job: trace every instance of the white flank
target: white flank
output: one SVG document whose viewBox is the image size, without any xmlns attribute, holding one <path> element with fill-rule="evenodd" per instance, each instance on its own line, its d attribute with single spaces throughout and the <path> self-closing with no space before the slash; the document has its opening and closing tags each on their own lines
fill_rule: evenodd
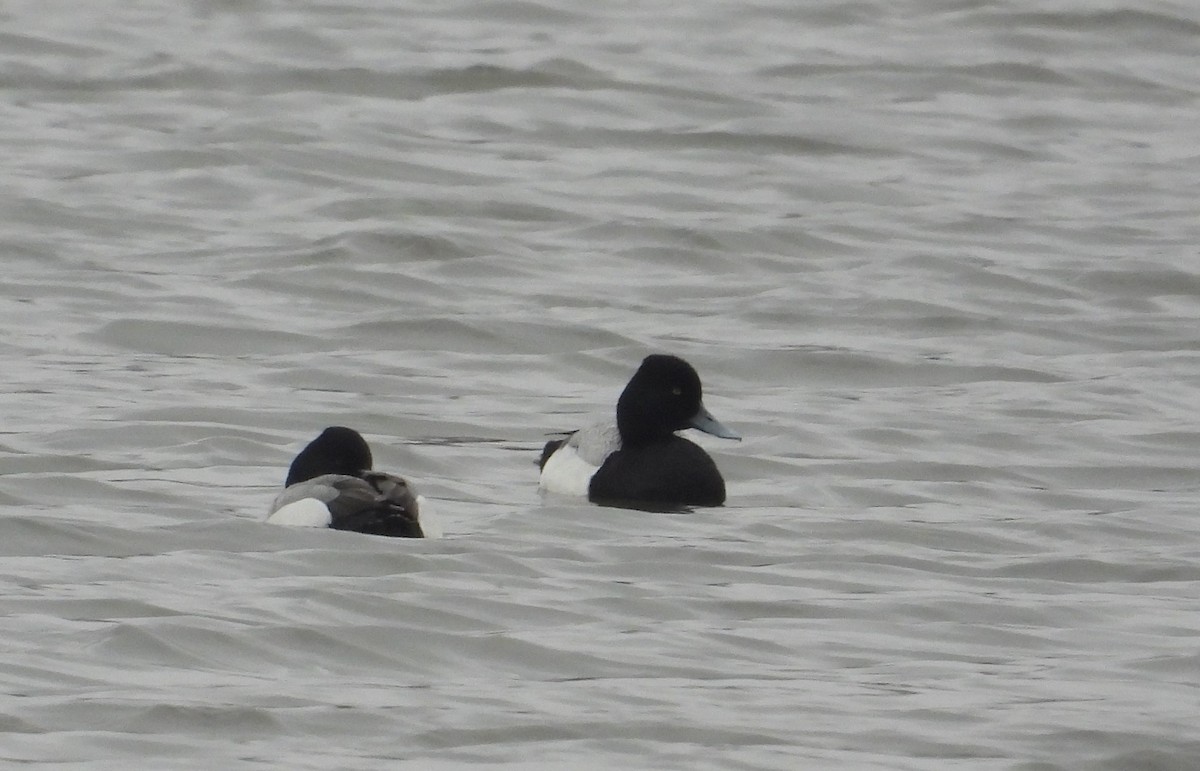
<svg viewBox="0 0 1200 771">
<path fill-rule="evenodd" d="M 327 527 L 331 524 L 332 518 L 325 503 L 315 498 L 304 498 L 282 506 L 271 514 L 266 521 L 273 524 L 302 527 Z"/>
<path fill-rule="evenodd" d="M 587 497 L 590 479 L 600 467 L 584 460 L 575 447 L 570 444 L 564 444 L 555 451 L 546 462 L 541 472 L 539 483 L 540 488 L 547 491 L 566 495 Z"/>
</svg>

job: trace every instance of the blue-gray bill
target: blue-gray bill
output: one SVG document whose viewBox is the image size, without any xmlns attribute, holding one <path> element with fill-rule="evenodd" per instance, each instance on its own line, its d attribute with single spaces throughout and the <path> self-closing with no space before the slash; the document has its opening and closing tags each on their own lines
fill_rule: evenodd
<svg viewBox="0 0 1200 771">
<path fill-rule="evenodd" d="M 693 428 L 720 438 L 732 439 L 741 441 L 742 437 L 719 421 L 701 404 L 699 411 L 689 420 L 688 425 Z"/>
</svg>

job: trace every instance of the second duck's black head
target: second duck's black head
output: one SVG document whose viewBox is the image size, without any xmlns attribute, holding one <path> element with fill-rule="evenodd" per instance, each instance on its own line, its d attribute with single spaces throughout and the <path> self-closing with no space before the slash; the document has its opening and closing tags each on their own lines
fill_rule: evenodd
<svg viewBox="0 0 1200 771">
<path fill-rule="evenodd" d="M 327 474 L 357 476 L 373 467 L 373 460 L 368 444 L 358 432 L 350 428 L 338 426 L 327 428 L 297 455 L 289 469 L 285 487 Z"/>
</svg>

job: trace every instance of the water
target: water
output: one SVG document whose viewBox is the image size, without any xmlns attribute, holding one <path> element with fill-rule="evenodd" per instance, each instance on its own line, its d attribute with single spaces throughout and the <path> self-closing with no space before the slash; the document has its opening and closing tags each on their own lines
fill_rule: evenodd
<svg viewBox="0 0 1200 771">
<path fill-rule="evenodd" d="M 0 442 L 1 759 L 50 767 L 513 768 L 1194 769 L 1200 756 L 1198 709 L 1200 304 L 1197 8 L 1182 2 L 695 3 L 669 8 L 642 4 L 289 2 L 145 3 L 8 3 L 0 17 L 3 167 Z M 701 371 L 708 408 L 747 439 L 737 444 L 700 437 L 727 476 L 729 505 L 678 516 L 609 509 L 537 495 L 535 459 L 546 434 L 602 417 L 648 351 L 677 352 Z M 421 543 L 271 527 L 260 522 L 295 451 L 327 424 L 355 425 L 373 442 L 378 466 L 408 474 L 435 506 L 446 537 Z"/>
</svg>

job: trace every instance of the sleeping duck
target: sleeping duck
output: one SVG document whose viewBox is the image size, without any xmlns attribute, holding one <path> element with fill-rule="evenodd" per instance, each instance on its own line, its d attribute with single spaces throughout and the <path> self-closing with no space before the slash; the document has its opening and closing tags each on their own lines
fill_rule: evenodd
<svg viewBox="0 0 1200 771">
<path fill-rule="evenodd" d="M 725 482 L 710 456 L 701 447 L 674 433 L 689 427 L 723 438 L 740 440 L 740 436 L 716 420 L 702 404 L 700 378 L 692 366 L 679 357 L 657 354 L 646 357 L 617 400 L 616 421 L 597 424 L 548 442 L 542 451 L 539 487 L 546 491 L 586 497 L 593 502 L 634 506 L 719 506 L 725 502 Z"/>
<path fill-rule="evenodd" d="M 384 536 L 424 538 L 419 516 L 420 500 L 413 488 L 401 477 L 372 470 L 373 461 L 369 446 L 358 432 L 347 427 L 336 426 L 327 428 L 300 452 L 290 466 L 284 489 L 273 502 L 267 521 L 275 524 L 330 528 Z"/>
</svg>

